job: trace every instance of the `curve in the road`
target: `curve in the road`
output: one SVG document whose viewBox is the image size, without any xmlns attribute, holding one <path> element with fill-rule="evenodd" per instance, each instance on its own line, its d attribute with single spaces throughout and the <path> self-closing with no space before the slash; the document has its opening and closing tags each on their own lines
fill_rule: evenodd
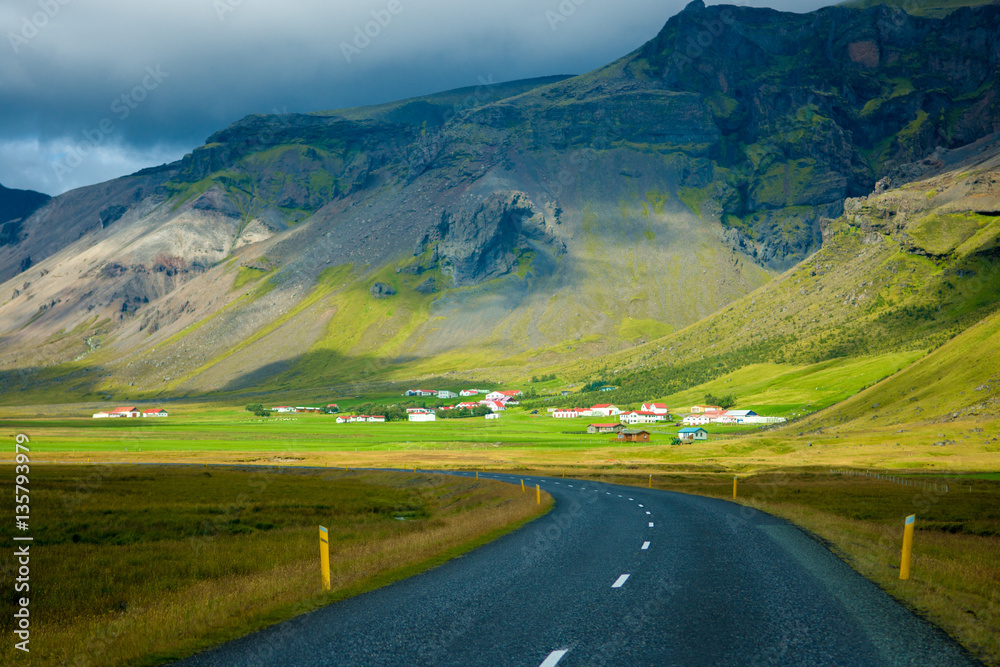
<svg viewBox="0 0 1000 667">
<path fill-rule="evenodd" d="M 900 605 L 809 536 L 783 520 L 734 503 L 697 496 L 569 479 L 524 478 L 526 484 L 539 484 L 557 500 L 552 511 L 523 528 L 427 572 L 304 615 L 180 662 L 187 667 L 242 665 L 457 665 L 570 667 L 574 665 L 964 665 L 977 664 L 950 638 Z M 486 477 L 519 484 L 520 476 L 490 473 Z"/>
</svg>

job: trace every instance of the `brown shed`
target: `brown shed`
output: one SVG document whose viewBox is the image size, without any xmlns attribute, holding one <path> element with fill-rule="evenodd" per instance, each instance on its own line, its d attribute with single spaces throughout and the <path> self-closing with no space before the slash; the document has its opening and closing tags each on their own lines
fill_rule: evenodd
<svg viewBox="0 0 1000 667">
<path fill-rule="evenodd" d="M 616 438 L 613 439 L 614 442 L 650 442 L 650 434 L 648 431 L 636 429 L 624 429 L 618 433 Z"/>
</svg>

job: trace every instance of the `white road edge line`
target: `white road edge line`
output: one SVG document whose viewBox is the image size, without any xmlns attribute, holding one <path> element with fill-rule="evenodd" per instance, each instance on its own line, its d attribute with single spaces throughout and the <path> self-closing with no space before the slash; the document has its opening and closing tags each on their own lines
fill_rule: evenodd
<svg viewBox="0 0 1000 667">
<path fill-rule="evenodd" d="M 612 588 L 621 588 L 630 576 L 629 574 L 623 574 L 619 576 L 619 577 L 612 586 Z"/>
<path fill-rule="evenodd" d="M 568 649 L 562 649 L 558 650 L 552 651 L 540 665 L 539 667 L 555 667 L 562 658 L 568 653 Z"/>
<path fill-rule="evenodd" d="M 650 545 L 650 541 L 645 541 L 642 546 L 641 549 L 644 550 L 648 550 L 648 549 Z"/>
</svg>

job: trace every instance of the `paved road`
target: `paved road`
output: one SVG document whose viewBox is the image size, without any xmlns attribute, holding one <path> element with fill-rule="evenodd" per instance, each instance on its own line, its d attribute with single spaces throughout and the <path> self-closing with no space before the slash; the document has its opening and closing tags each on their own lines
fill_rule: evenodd
<svg viewBox="0 0 1000 667">
<path fill-rule="evenodd" d="M 565 479 L 525 477 L 526 485 L 538 483 L 557 500 L 554 510 L 520 530 L 425 573 L 285 622 L 179 663 L 186 666 L 387 665 L 539 666 L 610 665 L 976 665 L 952 640 L 899 605 L 800 530 L 774 517 L 729 502 L 668 492 Z M 489 478 L 518 482 L 519 476 L 487 474 Z"/>
</svg>

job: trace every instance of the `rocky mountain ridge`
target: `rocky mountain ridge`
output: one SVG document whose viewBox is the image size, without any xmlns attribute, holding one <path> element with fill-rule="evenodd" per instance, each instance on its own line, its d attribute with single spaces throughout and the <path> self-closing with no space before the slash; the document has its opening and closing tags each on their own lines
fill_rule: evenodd
<svg viewBox="0 0 1000 667">
<path fill-rule="evenodd" d="M 686 326 L 749 292 L 822 247 L 824 229 L 843 212 L 845 199 L 866 195 L 884 178 L 906 180 L 905 165 L 1000 130 L 997 76 L 1000 7 L 961 8 L 942 19 L 922 18 L 882 6 L 862 10 L 832 7 L 801 15 L 742 7 L 706 6 L 696 1 L 670 20 L 655 39 L 612 64 L 581 76 L 496 84 L 363 109 L 247 117 L 213 136 L 181 161 L 57 197 L 24 220 L 18 243 L 0 247 L 0 288 L 13 296 L 3 304 L 0 367 L 19 368 L 27 354 L 35 364 L 74 373 L 81 353 L 112 378 L 105 386 L 154 388 L 167 377 L 145 359 L 153 352 L 171 358 L 173 391 L 209 391 L 322 367 L 316 355 L 373 373 L 403 373 L 439 359 L 476 365 L 491 359 L 539 360 L 609 352 Z M 360 308 L 385 314 L 377 323 L 347 314 Z M 284 335 L 290 318 L 298 324 L 296 336 Z M 35 265 L 25 274 L 20 265 L 27 255 Z M 99 353 L 82 344 L 101 338 Z"/>
</svg>

